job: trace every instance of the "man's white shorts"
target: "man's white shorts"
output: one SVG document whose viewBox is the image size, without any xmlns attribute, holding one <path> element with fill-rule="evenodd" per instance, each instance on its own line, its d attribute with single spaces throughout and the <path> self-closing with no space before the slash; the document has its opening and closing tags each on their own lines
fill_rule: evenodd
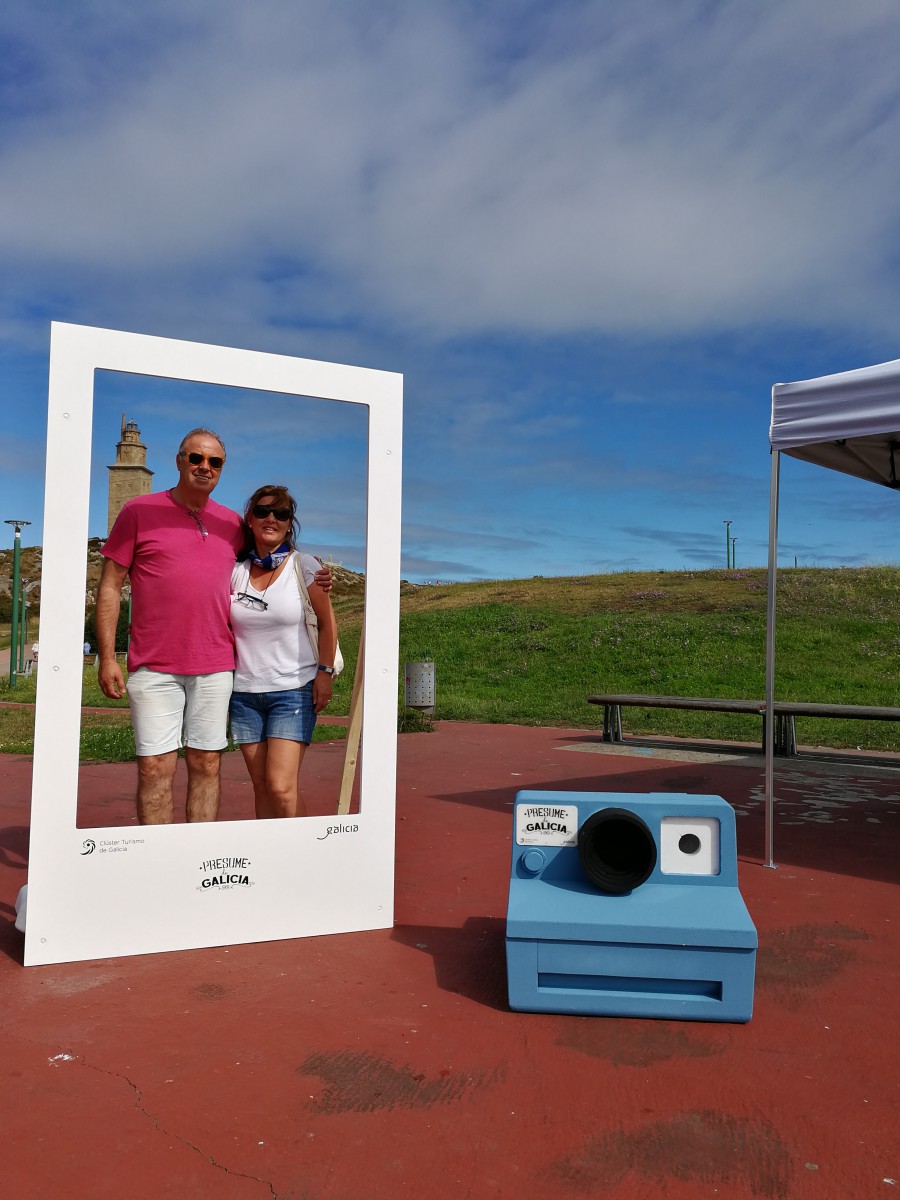
<svg viewBox="0 0 900 1200">
<path fill-rule="evenodd" d="M 197 676 L 165 674 L 142 667 L 128 675 L 127 686 L 138 756 L 160 755 L 176 750 L 182 746 L 202 750 L 223 750 L 227 743 L 227 716 L 233 681 L 233 673 L 229 671 Z"/>
</svg>

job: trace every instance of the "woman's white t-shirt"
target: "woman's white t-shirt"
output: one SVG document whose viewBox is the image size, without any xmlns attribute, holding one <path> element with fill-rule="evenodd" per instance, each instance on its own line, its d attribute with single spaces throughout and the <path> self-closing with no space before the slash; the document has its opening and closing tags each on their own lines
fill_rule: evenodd
<svg viewBox="0 0 900 1200">
<path fill-rule="evenodd" d="M 230 616 L 236 644 L 236 665 L 233 691 L 255 693 L 291 690 L 305 685 L 315 678 L 319 662 L 310 642 L 294 562 L 297 552 L 293 552 L 275 581 L 267 589 L 257 590 L 249 576 L 250 561 L 237 563 L 232 574 Z M 300 553 L 299 560 L 307 585 L 312 584 L 320 564 L 311 555 Z M 244 604 L 236 599 L 241 592 L 264 599 L 267 607 L 264 611 Z"/>
</svg>

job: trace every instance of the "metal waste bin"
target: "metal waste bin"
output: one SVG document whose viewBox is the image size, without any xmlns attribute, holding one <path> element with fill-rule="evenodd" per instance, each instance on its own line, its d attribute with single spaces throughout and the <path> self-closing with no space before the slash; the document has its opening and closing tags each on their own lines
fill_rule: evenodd
<svg viewBox="0 0 900 1200">
<path fill-rule="evenodd" d="M 431 662 L 413 662 L 405 664 L 405 687 L 404 700 L 405 706 L 429 716 L 433 715 L 435 708 L 435 664 Z"/>
</svg>

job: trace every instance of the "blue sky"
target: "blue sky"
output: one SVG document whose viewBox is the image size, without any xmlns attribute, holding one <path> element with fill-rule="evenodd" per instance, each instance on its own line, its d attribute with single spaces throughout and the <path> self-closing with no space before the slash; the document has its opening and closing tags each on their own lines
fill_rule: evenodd
<svg viewBox="0 0 900 1200">
<path fill-rule="evenodd" d="M 738 565 L 762 565 L 767 547 L 770 385 L 900 357 L 900 9 L 893 0 L 552 0 L 403 0 L 255 0 L 7 0 L 0 15 L 0 516 L 31 518 L 25 544 L 40 541 L 49 328 L 53 319 L 397 370 L 405 376 L 403 574 L 414 581 L 724 565 L 724 518 L 732 519 Z M 97 385 L 92 532 L 105 533 L 105 477 L 124 410 L 142 427 L 159 488 L 172 482 L 172 454 L 183 429 L 204 422 L 222 430 L 230 458 L 217 498 L 238 506 L 255 484 L 277 477 L 298 491 L 307 543 L 353 566 L 363 566 L 365 426 L 341 406 L 105 376 Z M 789 460 L 784 462 L 781 561 L 825 565 L 898 561 L 893 494 Z"/>
</svg>

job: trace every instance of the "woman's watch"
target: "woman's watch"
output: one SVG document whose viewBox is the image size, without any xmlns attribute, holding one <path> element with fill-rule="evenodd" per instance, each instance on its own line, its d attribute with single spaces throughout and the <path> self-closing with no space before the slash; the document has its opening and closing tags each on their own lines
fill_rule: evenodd
<svg viewBox="0 0 900 1200">
<path fill-rule="evenodd" d="M 335 670 L 333 666 L 318 664 L 318 671 L 326 674 L 333 677 L 335 673 Z"/>
</svg>

